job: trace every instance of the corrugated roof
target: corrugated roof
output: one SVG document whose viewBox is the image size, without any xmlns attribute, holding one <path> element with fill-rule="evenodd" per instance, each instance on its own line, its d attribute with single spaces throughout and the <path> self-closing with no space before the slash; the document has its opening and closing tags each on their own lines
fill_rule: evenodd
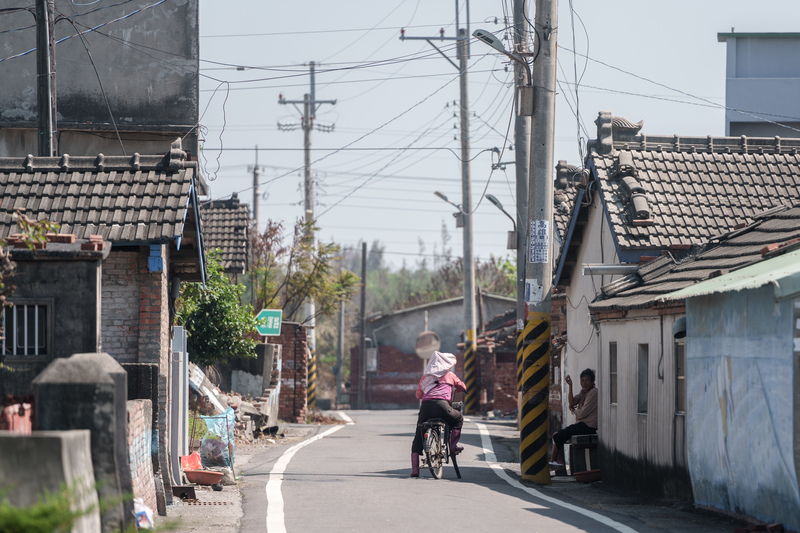
<svg viewBox="0 0 800 533">
<path fill-rule="evenodd" d="M 676 301 L 699 296 L 758 288 L 768 284 L 773 284 L 776 300 L 786 299 L 800 294 L 800 250 L 796 250 L 771 259 L 765 260 L 719 277 L 699 283 L 659 298 L 659 301 Z"/>
</svg>

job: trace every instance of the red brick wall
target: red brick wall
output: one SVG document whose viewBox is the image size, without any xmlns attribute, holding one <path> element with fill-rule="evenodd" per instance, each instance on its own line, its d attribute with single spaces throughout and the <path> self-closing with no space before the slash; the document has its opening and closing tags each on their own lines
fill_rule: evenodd
<svg viewBox="0 0 800 533">
<path fill-rule="evenodd" d="M 166 272 L 150 272 L 148 265 L 149 247 L 143 247 L 138 251 L 112 251 L 102 265 L 102 349 L 121 363 L 157 363 L 166 374 L 170 351 L 170 328 L 168 302 L 169 290 Z M 163 264 L 168 265 L 168 250 L 162 245 Z"/>
<path fill-rule="evenodd" d="M 146 505 L 155 511 L 157 506 L 151 446 L 152 440 L 152 403 L 148 400 L 132 400 L 127 402 L 127 432 L 128 456 L 132 479 L 132 488 L 134 496 L 142 499 Z"/>
<path fill-rule="evenodd" d="M 138 251 L 112 250 L 102 267 L 102 349 L 121 363 L 157 364 L 159 368 L 157 405 L 153 406 L 157 413 L 157 426 L 160 473 L 164 484 L 167 503 L 171 503 L 171 494 L 169 474 L 169 435 L 168 420 L 169 400 L 168 393 L 171 327 L 169 309 L 169 287 L 167 271 L 169 262 L 168 247 L 161 244 L 161 255 L 164 267 L 162 271 L 150 272 L 148 260 L 150 253 L 150 246 L 141 246 Z"/>
<path fill-rule="evenodd" d="M 303 423 L 308 412 L 307 405 L 307 377 L 309 353 L 307 343 L 307 327 L 294 323 L 282 323 L 280 336 L 267 337 L 266 343 L 278 344 L 282 345 L 282 363 L 278 418 L 284 421 L 296 423 Z"/>
<path fill-rule="evenodd" d="M 414 395 L 424 368 L 424 362 L 415 353 L 409 354 L 401 351 L 392 346 L 380 346 L 378 357 L 378 372 L 367 372 L 365 395 L 366 408 L 388 409 L 395 408 L 418 408 L 419 402 Z M 356 406 L 358 395 L 358 349 L 352 349 L 351 354 L 351 371 L 350 378 L 351 386 L 350 397 L 351 405 Z M 456 354 L 457 362 L 454 372 L 463 380 L 463 354 Z"/>
</svg>

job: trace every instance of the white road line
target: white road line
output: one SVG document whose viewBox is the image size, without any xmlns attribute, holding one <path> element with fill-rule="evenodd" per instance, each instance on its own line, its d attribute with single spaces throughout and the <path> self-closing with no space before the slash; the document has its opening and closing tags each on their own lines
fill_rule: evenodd
<svg viewBox="0 0 800 533">
<path fill-rule="evenodd" d="M 476 423 L 481 435 L 481 440 L 483 449 L 487 462 L 494 472 L 512 486 L 521 490 L 535 497 L 550 503 L 591 518 L 622 533 L 637 533 L 635 530 L 625 525 L 592 511 L 587 510 L 551 497 L 544 494 L 530 487 L 524 485 L 509 475 L 502 466 L 498 464 L 491 444 L 491 440 L 489 432 L 484 424 Z"/>
<path fill-rule="evenodd" d="M 336 411 L 337 416 L 341 419 L 345 421 L 347 425 L 352 425 L 355 423 L 354 422 L 345 412 L 341 411 Z"/>
<path fill-rule="evenodd" d="M 345 426 L 339 425 L 333 427 L 322 433 L 295 445 L 285 451 L 272 468 L 266 487 L 267 506 L 266 531 L 273 533 L 286 533 L 284 510 L 284 503 L 281 492 L 281 485 L 284 473 L 289 462 L 295 454 L 300 449 L 337 431 Z"/>
</svg>

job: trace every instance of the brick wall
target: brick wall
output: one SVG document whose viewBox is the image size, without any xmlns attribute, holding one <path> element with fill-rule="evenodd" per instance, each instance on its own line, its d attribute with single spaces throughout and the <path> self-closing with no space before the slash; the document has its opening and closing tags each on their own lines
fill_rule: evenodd
<svg viewBox="0 0 800 533">
<path fill-rule="evenodd" d="M 102 265 L 102 350 L 111 355 L 120 363 L 131 362 L 138 362 L 139 324 L 138 310 L 139 288 L 139 272 L 141 268 L 142 258 L 141 253 L 112 251 Z"/>
<path fill-rule="evenodd" d="M 517 373 L 518 371 L 516 359 L 517 355 L 516 352 L 497 352 L 495 360 L 495 385 L 493 409 L 502 411 L 504 413 L 509 413 L 517 409 Z"/>
<path fill-rule="evenodd" d="M 280 420 L 296 423 L 303 423 L 308 412 L 307 405 L 307 387 L 309 350 L 307 344 L 307 328 L 296 323 L 284 322 L 281 327 L 281 335 L 268 337 L 266 343 L 282 345 L 282 364 L 278 416 Z"/>
<path fill-rule="evenodd" d="M 132 479 L 132 485 L 134 497 L 141 498 L 145 504 L 155 512 L 158 508 L 157 504 L 152 456 L 152 403 L 148 400 L 133 400 L 127 402 L 127 437 L 129 462 Z"/>
<path fill-rule="evenodd" d="M 418 408 L 419 402 L 414 395 L 424 369 L 424 361 L 414 353 L 406 353 L 392 346 L 380 346 L 378 356 L 378 372 L 368 372 L 365 393 L 366 408 L 383 409 L 406 408 Z M 350 378 L 351 386 L 350 397 L 351 405 L 355 406 L 357 402 L 359 385 L 358 381 L 358 349 L 352 349 L 351 354 L 351 373 Z M 454 370 L 457 376 L 463 379 L 463 354 L 457 353 L 457 365 Z"/>
<path fill-rule="evenodd" d="M 155 433 L 158 437 L 159 464 L 157 469 L 163 482 L 163 494 L 167 505 L 172 501 L 169 474 L 169 436 L 168 419 L 169 401 L 168 392 L 171 325 L 169 307 L 169 286 L 167 272 L 169 262 L 168 247 L 161 244 L 160 249 L 164 267 L 161 271 L 151 272 L 149 266 L 150 247 L 143 246 L 136 249 L 112 250 L 103 265 L 102 314 L 102 345 L 104 350 L 121 363 L 158 364 L 157 402 L 152 406 L 156 413 L 155 422 Z M 158 510 L 163 511 L 163 504 Z"/>
</svg>

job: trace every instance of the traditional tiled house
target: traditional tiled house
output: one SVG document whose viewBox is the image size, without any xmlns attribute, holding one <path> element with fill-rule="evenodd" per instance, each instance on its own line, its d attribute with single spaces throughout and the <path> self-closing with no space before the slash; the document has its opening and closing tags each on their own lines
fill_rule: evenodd
<svg viewBox="0 0 800 533">
<path fill-rule="evenodd" d="M 650 295 L 632 295 L 624 309 L 605 308 L 594 300 L 602 296 L 601 286 L 620 294 L 632 281 L 620 275 L 636 272 L 640 263 L 669 252 L 672 259 L 679 261 L 700 251 L 711 238 L 753 221 L 756 214 L 800 197 L 800 141 L 793 139 L 656 136 L 639 134 L 641 126 L 602 112 L 597 119 L 598 139 L 590 143 L 586 166 L 590 173 L 578 195 L 554 284 L 566 294 L 568 340 L 564 354 L 564 373 L 577 376 L 584 367 L 596 368 L 600 393 L 600 455 L 604 481 L 638 490 L 686 497 L 689 481 L 685 466 L 685 428 L 683 414 L 675 412 L 675 345 L 670 341 L 673 324 L 683 313 L 683 303 L 651 305 Z M 646 264 L 637 274 L 645 281 L 660 276 L 671 260 L 668 256 Z M 581 265 L 606 264 L 581 275 Z"/>
<path fill-rule="evenodd" d="M 240 202 L 235 192 L 230 199 L 213 201 L 201 205 L 201 214 L 205 247 L 208 251 L 221 250 L 221 257 L 224 271 L 235 279 L 240 275 L 247 272 L 249 264 L 250 243 L 249 238 L 250 217 L 248 205 Z"/>
<path fill-rule="evenodd" d="M 19 208 L 32 220 L 48 219 L 60 225 L 59 234 L 72 234 L 79 240 L 99 239 L 111 244 L 111 250 L 99 268 L 100 328 L 97 349 L 108 353 L 129 371 L 129 399 L 138 398 L 137 391 L 146 391 L 146 399 L 153 399 L 154 425 L 158 432 L 160 465 L 169 501 L 168 420 L 171 406 L 168 391 L 174 306 L 180 281 L 201 281 L 205 279 L 202 235 L 198 223 L 198 195 L 205 193 L 205 186 L 197 171 L 197 163 L 190 162 L 177 141 L 165 156 L 80 156 L 0 158 L 0 237 L 6 237 L 18 231 L 11 215 Z M 40 318 L 44 320 L 70 310 L 56 307 L 58 300 L 51 293 L 28 297 L 44 300 L 46 311 Z M 16 359 L 15 366 L 47 365 L 55 353 L 46 353 L 26 362 L 25 356 Z M 72 332 L 52 329 L 52 344 L 59 344 L 59 336 L 70 336 Z M 86 320 L 94 320 L 92 313 L 87 315 Z"/>
</svg>

